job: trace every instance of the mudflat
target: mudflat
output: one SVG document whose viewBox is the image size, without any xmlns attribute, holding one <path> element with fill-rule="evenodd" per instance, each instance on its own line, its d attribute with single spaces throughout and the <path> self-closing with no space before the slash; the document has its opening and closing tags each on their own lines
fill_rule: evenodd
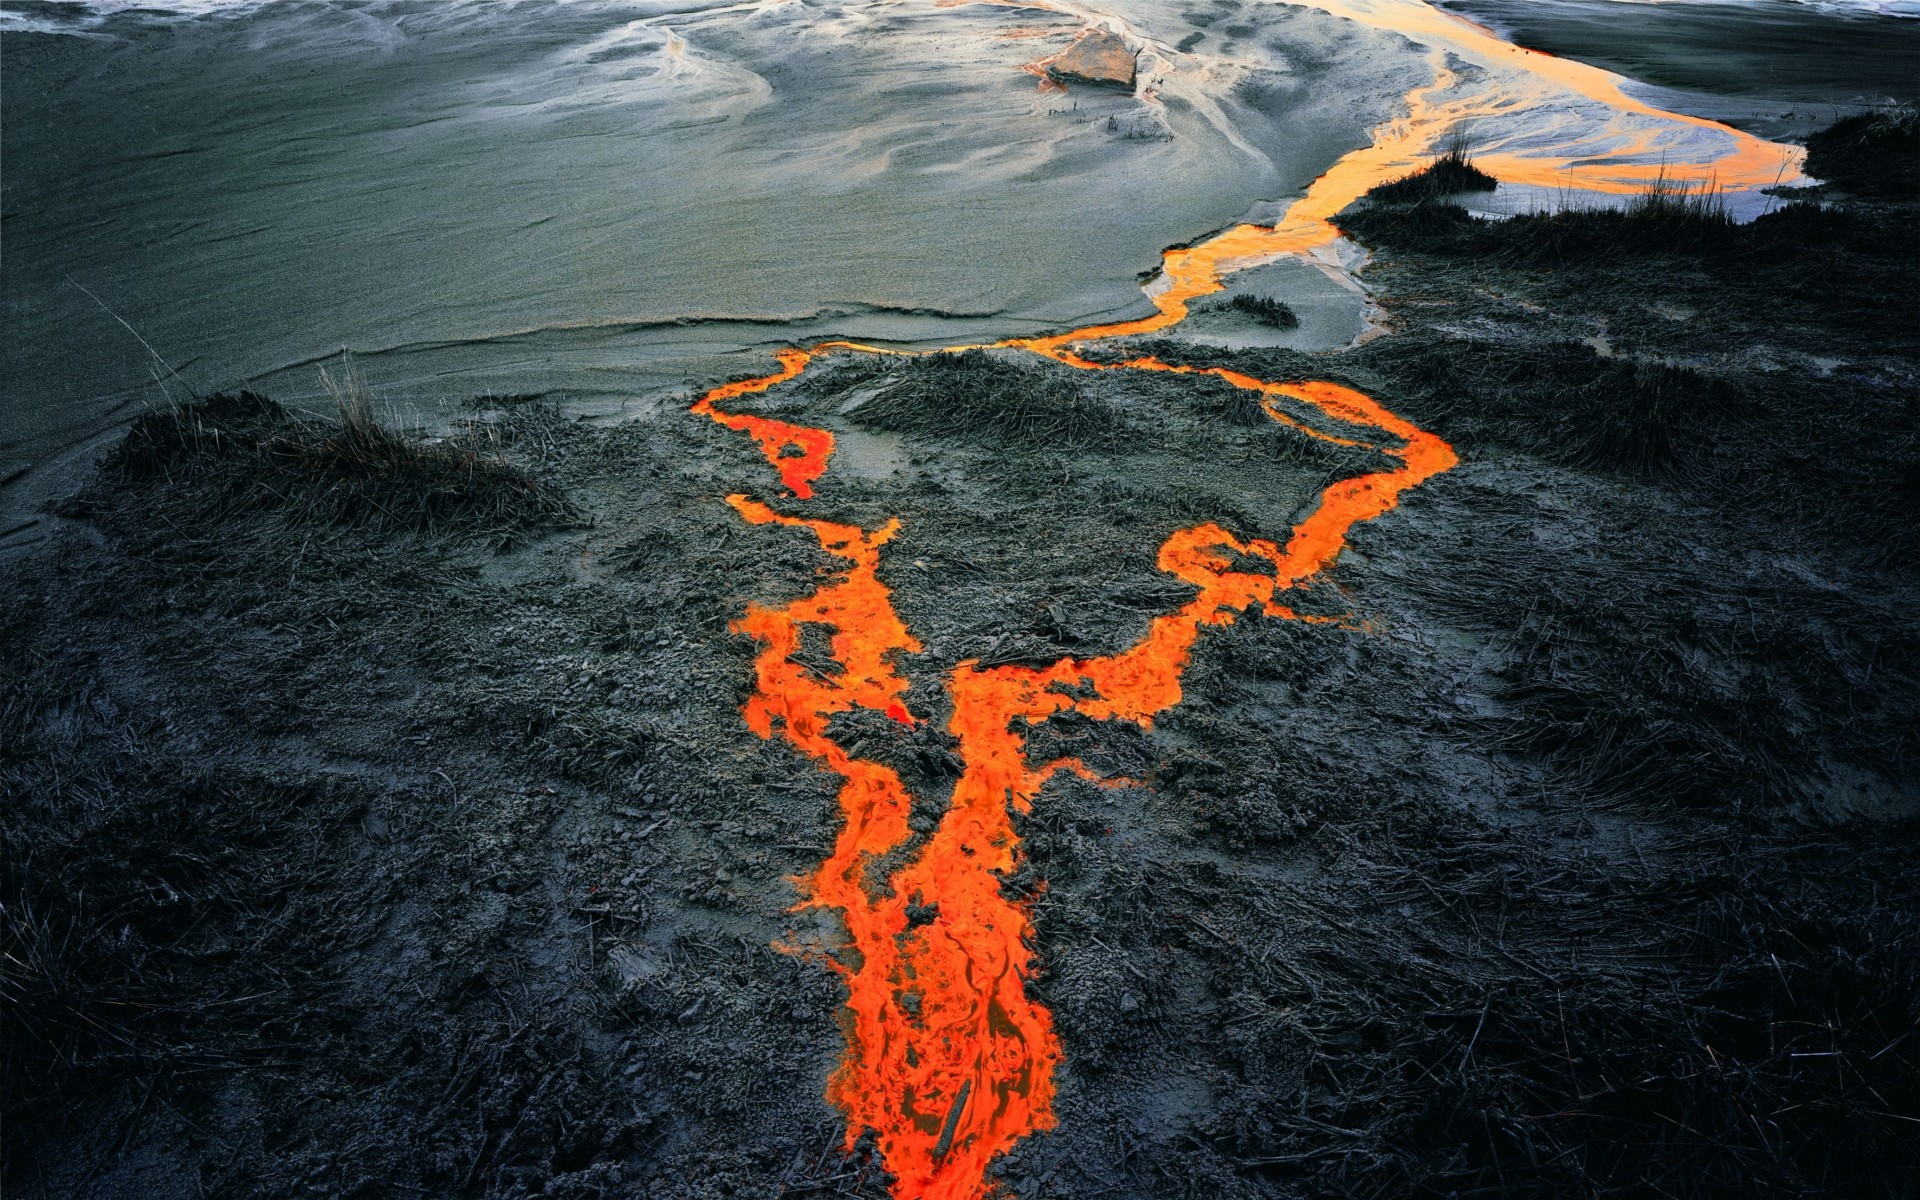
<svg viewBox="0 0 1920 1200">
<path fill-rule="evenodd" d="M 1446 205 L 1368 202 L 1340 219 L 1376 256 L 1365 274 L 1393 332 L 1338 356 L 1220 348 L 1167 333 L 1101 347 L 1096 362 L 1153 359 L 1262 379 L 1338 379 L 1452 443 L 1461 461 L 1350 533 L 1338 563 L 1259 612 L 1199 632 L 1178 702 L 1149 724 L 1066 712 L 1020 727 L 1030 764 L 1074 760 L 1010 816 L 1022 853 L 996 887 L 1032 919 L 1032 981 L 1061 1047 L 1045 1125 L 990 1161 L 987 1176 L 1019 1195 L 1159 1195 L 1180 1182 L 1247 1196 L 1378 1186 L 1668 1189 L 1736 1180 L 1894 1196 L 1913 1175 L 1915 937 L 1915 656 L 1913 494 L 1920 350 L 1894 299 L 1915 285 L 1913 201 L 1830 198 L 1745 226 L 1600 213 L 1483 224 Z M 459 435 L 423 445 L 290 414 L 263 398 L 209 400 L 145 419 L 63 511 L 60 536 L 7 573 L 2 640 L 10 938 L 8 1187 L 71 1194 L 415 1189 L 504 1194 L 890 1193 L 887 1163 L 821 1097 L 841 1063 L 844 980 L 861 967 L 832 908 L 794 909 L 795 892 L 846 829 L 841 778 L 739 716 L 772 669 L 825 695 L 856 684 L 847 651 L 817 627 L 776 658 L 738 622 L 842 585 L 850 553 L 791 523 L 741 519 L 801 478 L 736 430 L 676 407 L 607 429 L 578 423 L 538 396 L 478 396 Z M 1304 523 L 1342 481 L 1392 469 L 1388 456 L 1288 427 L 1225 376 L 1078 369 L 1019 350 L 902 359 L 839 349 L 783 382 L 735 392 L 724 411 L 835 435 L 832 463 L 808 484 L 810 518 L 890 532 L 871 575 L 916 643 L 895 658 L 905 716 L 848 706 L 817 733 L 907 789 L 900 846 L 862 876 L 875 891 L 936 840 L 969 761 L 953 726 L 956 680 L 1124 653 L 1196 594 L 1154 550 L 1198 521 L 1249 547 Z"/>
<path fill-rule="evenodd" d="M 297 336 L 319 344 L 347 317 L 408 332 L 363 354 L 321 352 L 221 387 L 146 340 L 147 404 L 84 410 L 61 476 L 37 461 L 18 478 L 43 497 L 0 526 L 0 1187 L 25 1195 L 856 1196 L 897 1200 L 1354 1194 L 1908 1195 L 1920 1170 L 1920 958 L 1917 541 L 1920 120 L 1900 107 L 1854 114 L 1797 147 L 1660 107 L 1633 81 L 1514 46 L 1413 0 L 1322 0 L 1268 25 L 1237 5 L 1099 13 L 986 5 L 833 9 L 808 53 L 882 71 L 845 97 L 785 74 L 816 31 L 789 11 L 569 9 L 488 40 L 489 8 L 246 10 L 232 25 L 41 5 L 18 84 L 112 92 L 146 57 L 336 49 L 343 71 L 381 72 L 372 37 L 446 106 L 359 126 L 318 104 L 259 193 L 312 192 L 289 228 L 361 237 L 391 286 L 311 305 Z M 160 165 L 136 156 L 76 169 L 125 201 L 67 222 L 43 171 L 22 192 L 32 271 L 9 277 L 9 321 L 53 331 L 22 353 L 64 362 L 55 294 L 140 342 L 197 318 L 178 294 L 124 320 L 120 295 L 52 278 L 64 254 L 140 245 L 131 279 L 189 260 L 242 285 L 282 260 L 295 281 L 318 259 L 169 224 L 129 238 Z M 1095 182 L 1142 150 L 1164 165 L 1330 162 L 1221 225 L 1206 180 L 1135 292 L 1107 258 L 929 259 L 997 228 L 1015 250 L 1021 188 Z M 598 229 L 626 210 L 694 226 L 722 211 L 670 162 L 643 199 L 605 200 L 617 167 L 627 139 L 684 134 L 842 233 L 946 180 L 953 228 L 849 250 L 812 228 L 758 267 L 778 204 L 712 226 L 706 254 Z M 401 219 L 471 202 L 512 161 L 555 169 L 520 186 L 584 205 L 522 231 L 557 255 L 469 304 L 441 233 Z M 1139 47 L 1141 88 L 1097 101 L 1034 76 L 1092 25 Z M 894 254 L 911 286 L 1025 286 L 1036 306 L 975 311 L 847 300 L 843 285 Z M 622 299 L 728 285 L 725 269 L 820 306 L 783 315 L 628 317 Z M 669 127 L 676 87 L 717 106 L 696 133 Z M 1141 209 L 1147 175 L 1071 210 Z M 245 211 L 251 186 L 232 176 L 207 211 Z M 1292 119 L 1327 140 L 1268 156 Z M 228 301 L 258 324 L 276 307 L 242 286 Z M 553 318 L 488 334 L 485 323 L 524 308 Z M 335 151 L 389 149 L 370 170 Z"/>
<path fill-rule="evenodd" d="M 1227 39 L 1217 27 L 1158 74 L 1155 96 L 1083 85 L 1045 91 L 1023 64 L 1068 49 L 1086 25 L 1079 14 L 990 5 L 854 4 L 833 15 L 690 5 L 637 13 L 629 3 L 587 0 L 529 20 L 492 5 L 149 7 L 102 11 L 9 5 L 0 82 L 8 115 L 0 463 L 46 467 L 94 457 L 155 398 L 146 349 L 115 320 L 124 319 L 202 392 L 257 387 L 292 405 L 326 405 L 313 364 L 349 348 L 404 424 L 456 421 L 465 397 L 484 390 L 567 392 L 572 411 L 610 415 L 675 394 L 690 380 L 738 372 L 757 349 L 833 336 L 923 345 L 1032 333 L 1145 310 L 1136 277 L 1166 245 L 1233 223 L 1262 201 L 1295 193 L 1368 136 L 1422 65 L 1414 47 L 1310 9 L 1271 14 Z M 1197 28 L 1177 8 L 1133 2 L 1102 18 L 1163 57 Z"/>
</svg>

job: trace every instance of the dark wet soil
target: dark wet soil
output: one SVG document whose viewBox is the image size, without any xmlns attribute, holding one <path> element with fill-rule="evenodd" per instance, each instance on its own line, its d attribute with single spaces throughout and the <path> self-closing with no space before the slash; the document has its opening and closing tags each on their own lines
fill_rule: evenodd
<svg viewBox="0 0 1920 1200">
<path fill-rule="evenodd" d="M 1150 730 L 1059 719 L 1034 736 L 1036 760 L 1070 752 L 1134 788 L 1057 778 L 1022 824 L 1028 861 L 1006 886 L 1035 905 L 1037 982 L 1064 1042 L 1055 1128 L 999 1164 L 1011 1196 L 1907 1195 L 1920 1183 L 1920 889 L 1910 868 L 1920 835 L 1920 620 L 1914 613 L 1920 357 L 1894 319 L 1916 278 L 1909 207 L 1836 198 L 1840 233 L 1733 251 L 1678 240 L 1542 257 L 1538 241 L 1385 210 L 1355 220 L 1392 333 L 1341 355 L 1227 351 L 1158 339 L 1160 358 L 1351 383 L 1457 444 L 1463 462 L 1369 526 L 1300 608 L 1349 619 L 1329 626 L 1250 617 L 1202 638 L 1183 703 Z M 820 1096 L 840 1049 L 837 977 L 774 943 L 834 937 L 831 925 L 787 910 L 836 830 L 835 780 L 740 723 L 753 647 L 727 629 L 746 604 L 803 595 L 831 565 L 803 531 L 745 525 L 723 496 L 775 496 L 773 473 L 744 438 L 681 412 L 597 428 L 534 396 L 480 402 L 469 430 L 370 481 L 325 455 L 325 434 L 252 400 L 195 409 L 193 436 L 128 447 L 62 510 L 59 534 L 0 581 L 0 679 L 7 1193 L 23 1196 L 884 1196 L 881 1164 L 839 1151 L 844 1127 Z M 1328 480 L 1375 465 L 1262 422 L 1213 381 L 986 356 L 943 367 L 847 355 L 754 402 L 842 434 L 817 515 L 904 526 L 881 571 L 926 652 L 906 662 L 923 728 L 849 722 L 841 735 L 902 770 L 930 827 L 953 777 L 939 682 L 958 660 L 1035 661 L 1118 650 L 1189 593 L 1152 564 L 1170 529 L 1212 519 L 1241 535 L 1281 536 Z M 1020 400 L 1014 417 L 950 418 L 982 393 Z M 481 483 L 448 482 L 446 463 L 486 463 Z"/>
<path fill-rule="evenodd" d="M 1838 116 L 1828 105 L 1914 100 L 1917 88 L 1912 65 L 1920 51 L 1920 21 L 1842 10 L 1833 5 L 1701 0 L 1654 6 L 1627 0 L 1564 0 L 1547 6 L 1522 0 L 1443 0 L 1443 6 L 1497 27 L 1519 45 L 1594 64 L 1659 86 L 1817 108 L 1823 121 Z"/>
</svg>

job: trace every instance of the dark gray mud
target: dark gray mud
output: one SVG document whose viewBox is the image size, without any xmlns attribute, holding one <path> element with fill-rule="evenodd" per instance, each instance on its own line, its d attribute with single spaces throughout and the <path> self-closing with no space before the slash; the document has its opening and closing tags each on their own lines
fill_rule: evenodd
<svg viewBox="0 0 1920 1200">
<path fill-rule="evenodd" d="M 1442 6 L 1497 28 L 1518 45 L 1598 65 L 1636 80 L 1673 89 L 1820 107 L 1823 117 L 1831 118 L 1825 105 L 1914 100 L 1918 87 L 1913 66 L 1920 54 L 1920 20 L 1873 13 L 1871 4 L 1821 4 L 1779 0 L 1686 0 L 1680 3 L 1648 4 L 1627 0 L 1562 0 L 1548 5 L 1522 0 L 1443 0 Z"/>
<path fill-rule="evenodd" d="M 1064 1043 L 1055 1128 L 999 1164 L 1012 1196 L 1907 1195 L 1920 1183 L 1920 887 L 1915 880 L 1920 624 L 1913 610 L 1920 351 L 1895 317 L 1916 273 L 1909 207 L 1837 200 L 1823 236 L 1738 243 L 1591 233 L 1469 226 L 1420 204 L 1354 215 L 1392 333 L 1342 355 L 1228 351 L 1162 338 L 1160 358 L 1351 383 L 1455 443 L 1463 462 L 1369 526 L 1297 607 L 1335 625 L 1250 617 L 1202 637 L 1181 704 L 1151 729 L 1056 720 L 1034 735 L 1035 760 L 1070 751 L 1131 788 L 1057 779 L 1021 824 L 1028 861 L 1005 885 L 1034 903 L 1037 981 Z M 324 452 L 329 434 L 256 401 L 201 405 L 184 418 L 195 436 L 128 442 L 0 583 L 0 788 L 4 788 L 6 1188 L 10 1195 L 884 1196 L 881 1164 L 839 1152 L 844 1128 L 820 1095 L 840 1049 L 836 976 L 773 943 L 833 936 L 831 923 L 787 910 L 836 831 L 835 779 L 741 724 L 754 647 L 727 629 L 746 604 L 801 596 L 834 567 L 805 532 L 740 522 L 725 495 L 775 496 L 773 472 L 739 435 L 682 413 L 596 428 L 533 396 L 478 401 L 467 429 L 371 475 Z M 835 429 L 841 444 L 808 515 L 902 527 L 880 570 L 925 651 L 905 662 L 922 727 L 848 722 L 834 733 L 903 771 L 929 829 L 953 777 L 940 681 L 960 660 L 1035 661 L 1120 650 L 1191 593 L 1152 565 L 1168 531 L 1210 519 L 1241 535 L 1282 536 L 1327 481 L 1380 465 L 1274 426 L 1217 380 L 1067 368 L 999 353 L 917 362 L 846 354 L 751 403 Z"/>
</svg>

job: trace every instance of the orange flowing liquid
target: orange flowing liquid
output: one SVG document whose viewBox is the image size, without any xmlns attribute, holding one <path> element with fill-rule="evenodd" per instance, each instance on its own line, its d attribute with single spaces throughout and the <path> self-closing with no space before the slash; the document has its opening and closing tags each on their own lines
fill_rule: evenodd
<svg viewBox="0 0 1920 1200">
<path fill-rule="evenodd" d="M 961 661 L 946 680 L 963 768 L 946 813 L 909 863 L 875 879 L 877 863 L 911 843 L 909 791 L 891 767 L 854 757 L 827 733 L 834 715 L 864 709 L 913 723 L 899 656 L 921 652 L 877 575 L 880 553 L 901 527 L 896 519 L 875 530 L 789 515 L 739 494 L 728 500 L 747 522 L 807 529 L 845 567 L 811 595 L 778 607 L 752 606 L 732 628 L 757 640 L 756 688 L 742 715 L 761 738 L 782 738 L 839 777 L 843 826 L 827 859 L 798 885 L 801 908 L 829 908 L 843 917 L 849 944 L 828 960 L 847 985 L 846 1055 L 827 1086 L 827 1098 L 847 1115 L 849 1150 L 864 1130 L 874 1132 L 900 1200 L 968 1200 L 989 1195 L 988 1165 L 1025 1135 L 1052 1127 L 1053 1069 L 1062 1054 L 1048 1011 L 1027 995 L 1032 927 L 1026 905 L 1005 895 L 1001 881 L 1020 864 L 1015 819 L 1059 770 L 1094 776 L 1074 759 L 1032 764 L 1024 732 L 1065 711 L 1144 726 L 1182 700 L 1181 681 L 1200 633 L 1256 609 L 1273 618 L 1301 619 L 1282 597 L 1334 563 L 1354 525 L 1390 512 L 1404 492 L 1457 463 L 1450 446 L 1349 387 L 1314 381 L 1266 381 L 1227 369 L 1174 365 L 1149 357 L 1102 363 L 1080 355 L 1080 343 L 1164 330 L 1185 318 L 1191 300 L 1222 290 L 1224 275 L 1288 255 L 1313 255 L 1340 236 L 1329 219 L 1377 183 L 1413 169 L 1459 123 L 1512 106 L 1514 87 L 1569 90 L 1619 111 L 1716 129 L 1728 148 L 1708 164 L 1723 182 L 1774 182 L 1794 164 L 1793 152 L 1695 119 L 1657 113 L 1619 92 L 1617 76 L 1512 48 L 1479 28 L 1412 0 L 1316 0 L 1321 8 L 1418 37 L 1434 47 L 1435 81 L 1408 94 L 1408 114 L 1375 130 L 1372 144 L 1341 159 L 1273 226 L 1239 225 L 1199 245 L 1168 251 L 1150 293 L 1153 315 L 1045 337 L 1006 340 L 990 348 L 1028 351 L 1080 369 L 1205 374 L 1259 394 L 1268 416 L 1316 439 L 1375 449 L 1395 461 L 1391 469 L 1332 483 L 1283 543 L 1237 536 L 1211 522 L 1176 531 L 1159 546 L 1157 567 L 1196 589 L 1188 603 L 1154 619 L 1138 644 L 1111 656 L 1063 659 L 1042 668 Z M 722 409 L 718 405 L 798 377 L 821 352 L 898 353 L 840 341 L 778 352 L 779 371 L 709 390 L 692 410 L 753 438 L 794 500 L 809 500 L 835 449 L 831 432 Z M 1521 55 L 1521 84 L 1463 99 L 1441 50 L 1476 57 Z M 1559 182 L 1574 159 L 1499 151 L 1480 160 L 1507 180 Z M 1582 177 L 1579 186 L 1621 190 L 1644 186 L 1656 168 L 1624 160 Z M 828 631 L 838 675 L 829 677 L 793 659 L 808 625 Z M 1622 133 L 1627 158 L 1647 150 L 1646 134 Z"/>
<path fill-rule="evenodd" d="M 901 1200 L 958 1200 L 985 1195 L 988 1163 L 1028 1133 L 1051 1127 L 1052 1070 L 1061 1053 L 1048 1012 L 1026 994 L 1032 929 L 1026 907 L 1004 895 L 1000 881 L 1019 864 L 1014 819 L 1060 769 L 1092 776 L 1074 759 L 1032 765 L 1019 721 L 1031 728 L 1064 711 L 1143 725 L 1181 700 L 1181 679 L 1201 629 L 1230 623 L 1256 605 L 1271 617 L 1296 618 L 1275 595 L 1311 578 L 1337 558 L 1352 525 L 1390 511 L 1403 491 L 1455 464 L 1452 448 L 1351 389 L 1325 382 L 1269 383 L 1227 369 L 1182 367 L 1144 358 L 1106 367 L 1207 374 L 1261 393 L 1268 414 L 1311 435 L 1347 445 L 1370 445 L 1399 461 L 1395 469 L 1332 483 L 1285 543 L 1238 538 L 1212 522 L 1174 532 L 1159 548 L 1158 567 L 1197 588 L 1193 600 L 1154 621 L 1140 643 L 1112 657 L 1064 658 L 1045 668 L 959 663 L 948 683 L 963 770 L 946 813 L 915 859 L 883 881 L 869 878 L 873 863 L 908 843 L 911 796 L 891 767 L 853 757 L 827 733 L 833 715 L 863 708 L 911 723 L 897 656 L 921 651 L 877 576 L 880 550 L 900 529 L 896 519 L 875 530 L 792 516 L 737 494 L 728 501 L 748 522 L 805 528 L 846 568 L 813 594 L 780 607 L 752 606 L 732 628 L 759 641 L 755 691 L 742 713 L 759 737 L 781 737 L 842 779 L 838 800 L 845 822 L 828 859 L 800 884 L 802 907 L 831 907 L 845 920 L 849 950 L 830 961 L 848 985 L 847 1055 L 827 1086 L 828 1099 L 847 1113 L 849 1149 L 862 1130 L 874 1130 Z M 782 372 L 716 389 L 699 402 L 704 414 L 754 437 L 795 495 L 823 470 L 832 438 L 801 439 L 792 424 L 715 409 L 715 400 L 763 390 L 799 373 L 816 351 L 783 351 Z M 842 671 L 832 678 L 794 660 L 808 624 L 831 631 L 830 654 Z M 1386 435 L 1365 440 L 1326 434 L 1317 419 Z M 1234 554 L 1271 563 L 1271 573 L 1233 570 Z M 826 447 L 821 458 L 781 454 L 800 445 Z"/>
<path fill-rule="evenodd" d="M 695 414 L 704 415 L 729 428 L 750 434 L 779 474 L 782 482 L 797 499 L 809 499 L 812 495 L 812 482 L 824 473 L 835 443 L 831 432 L 767 419 L 725 413 L 714 406 L 719 402 L 762 391 L 798 376 L 813 357 L 811 351 L 789 348 L 775 354 L 783 369 L 771 375 L 730 383 L 708 391 L 692 409 Z"/>
<path fill-rule="evenodd" d="M 1295 0 L 1302 4 L 1427 45 L 1439 80 L 1454 83 L 1448 56 L 1492 73 L 1479 92 L 1429 102 L 1432 113 L 1470 130 L 1496 126 L 1502 117 L 1515 112 L 1554 113 L 1585 104 L 1605 113 L 1605 119 L 1543 120 L 1524 137 L 1475 147 L 1476 164 L 1506 182 L 1634 195 L 1657 181 L 1686 185 L 1745 189 L 1800 182 L 1801 150 L 1764 140 L 1703 118 L 1665 111 L 1629 95 L 1623 77 L 1600 68 L 1510 44 L 1483 26 L 1421 0 Z"/>
<path fill-rule="evenodd" d="M 781 737 L 843 780 L 838 799 L 845 823 L 828 858 L 799 884 L 802 906 L 835 909 L 846 924 L 848 948 L 830 961 L 848 986 L 846 1057 L 828 1084 L 827 1098 L 847 1114 L 849 1148 L 863 1130 L 874 1130 L 901 1200 L 960 1200 L 987 1194 L 985 1172 L 992 1159 L 1029 1133 L 1052 1126 L 1052 1070 L 1062 1054 L 1048 1012 L 1026 994 L 1032 927 L 1025 905 L 1004 895 L 1001 880 L 1019 865 L 1014 813 L 1027 811 L 1047 780 L 1062 769 L 1092 777 L 1076 760 L 1031 765 L 1023 731 L 1065 711 L 1146 725 L 1181 699 L 1181 679 L 1202 628 L 1228 624 L 1256 605 L 1269 616 L 1298 619 L 1275 595 L 1315 576 L 1337 557 L 1353 524 L 1390 511 L 1403 491 L 1455 464 L 1452 448 L 1351 389 L 1325 382 L 1268 382 L 1223 368 L 1192 368 L 1143 357 L 1111 365 L 1092 363 L 1051 342 L 1025 347 L 1083 367 L 1206 374 L 1260 393 L 1268 415 L 1312 436 L 1350 446 L 1371 446 L 1399 461 L 1395 468 L 1333 483 L 1285 543 L 1238 538 L 1212 522 L 1177 531 L 1160 546 L 1158 567 L 1197 589 L 1189 603 L 1154 620 L 1142 641 L 1119 655 L 1062 659 L 1044 668 L 959 663 L 947 682 L 963 770 L 945 815 L 915 858 L 883 881 L 870 876 L 876 862 L 909 843 L 911 796 L 893 768 L 854 757 L 828 734 L 833 716 L 863 708 L 911 723 L 898 656 L 921 651 L 877 576 L 880 551 L 900 530 L 896 519 L 875 530 L 789 515 L 739 494 L 728 501 L 750 523 L 805 528 L 846 567 L 813 594 L 780 607 L 752 606 L 732 628 L 757 640 L 756 686 L 742 713 L 761 738 Z M 716 408 L 717 401 L 764 390 L 798 375 L 815 355 L 844 344 L 781 352 L 781 371 L 713 389 L 696 410 L 753 438 L 796 498 L 805 498 L 833 451 L 830 433 Z M 830 632 L 829 651 L 841 673 L 830 677 L 794 659 L 809 624 Z M 1235 555 L 1270 563 L 1272 572 L 1234 570 Z M 1350 429 L 1349 438 L 1319 428 L 1327 421 Z"/>
</svg>

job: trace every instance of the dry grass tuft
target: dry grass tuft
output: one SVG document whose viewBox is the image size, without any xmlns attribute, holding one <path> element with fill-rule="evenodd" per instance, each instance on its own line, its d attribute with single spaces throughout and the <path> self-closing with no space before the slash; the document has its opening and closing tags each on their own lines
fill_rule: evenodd
<svg viewBox="0 0 1920 1200">
<path fill-rule="evenodd" d="M 1284 330 L 1297 328 L 1300 322 L 1297 315 L 1289 305 L 1270 297 L 1251 294 L 1238 294 L 1229 300 L 1225 306 L 1251 317 L 1261 324 L 1272 328 Z"/>
<path fill-rule="evenodd" d="M 1378 203 L 1405 204 L 1436 200 L 1442 197 L 1466 193 L 1494 191 L 1498 185 L 1497 179 L 1474 165 L 1471 158 L 1471 143 L 1464 134 L 1456 133 L 1448 141 L 1442 154 L 1427 166 L 1407 176 L 1376 186 L 1367 193 L 1367 199 Z"/>
<path fill-rule="evenodd" d="M 1808 138 L 1807 173 L 1862 195 L 1891 196 L 1920 194 L 1920 108 L 1909 102 L 1846 118 Z"/>
<path fill-rule="evenodd" d="M 1065 370 L 1045 365 L 1015 363 L 977 349 L 954 354 L 935 354 L 911 360 L 893 381 L 848 415 L 858 424 L 889 431 L 980 440 L 996 445 L 1016 445 L 1039 449 L 1086 449 L 1111 444 L 1123 428 L 1119 414 L 1089 392 Z"/>
<path fill-rule="evenodd" d="M 278 509 L 294 520 L 329 525 L 368 525 L 423 534 L 512 529 L 569 517 L 566 500 L 502 458 L 494 428 L 475 424 L 461 436 L 442 439 L 409 438 L 377 418 L 370 393 L 349 361 L 340 373 L 320 372 L 339 415 L 335 421 L 304 419 L 257 393 L 223 394 L 145 415 L 104 463 L 105 482 L 179 484 L 180 499 L 197 499 L 209 517 L 245 510 Z M 96 494 L 82 508 L 104 499 Z"/>
</svg>

